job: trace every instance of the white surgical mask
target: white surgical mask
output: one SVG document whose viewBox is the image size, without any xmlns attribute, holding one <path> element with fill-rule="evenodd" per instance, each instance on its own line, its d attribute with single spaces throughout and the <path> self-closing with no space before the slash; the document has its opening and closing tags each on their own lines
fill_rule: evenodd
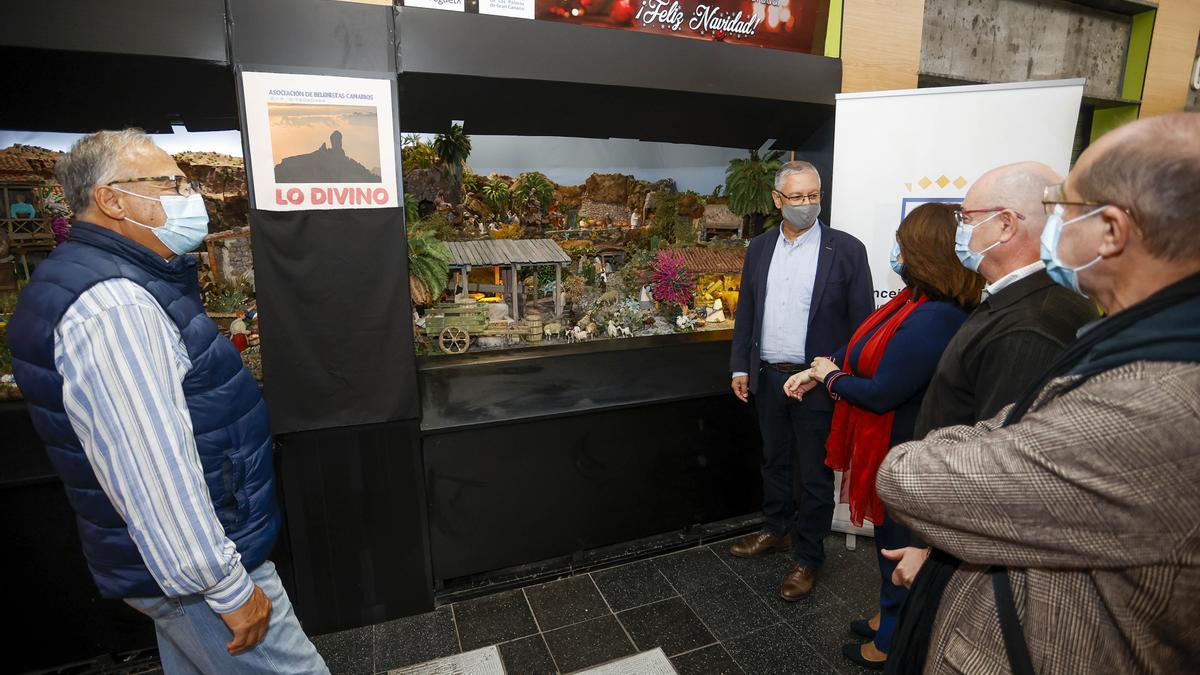
<svg viewBox="0 0 1200 675">
<path fill-rule="evenodd" d="M 1064 227 L 1091 217 L 1103 210 L 1106 206 L 1101 206 L 1083 215 L 1064 222 L 1063 217 L 1064 208 L 1058 204 L 1052 214 L 1048 216 L 1040 241 L 1040 256 L 1051 279 L 1057 283 L 1087 297 L 1079 285 L 1077 273 L 1092 266 L 1101 260 L 1102 256 L 1098 255 L 1084 265 L 1073 267 L 1064 265 L 1058 255 L 1058 247 Z"/>
<path fill-rule="evenodd" d="M 978 252 L 970 250 L 969 245 L 975 229 L 1001 214 L 1003 211 L 998 211 L 980 222 L 973 224 L 960 223 L 956 229 L 955 246 L 955 252 L 963 266 L 972 271 L 977 272 L 986 253 L 1002 243 L 1000 239 Z"/>
<path fill-rule="evenodd" d="M 165 195 L 158 197 L 143 195 L 112 186 L 114 190 L 137 197 L 160 202 L 166 216 L 166 222 L 160 227 L 147 226 L 126 216 L 127 221 L 135 225 L 151 230 L 166 247 L 177 255 L 185 254 L 197 248 L 208 234 L 209 218 L 201 195 L 197 193 L 185 197 L 176 195 Z"/>
</svg>

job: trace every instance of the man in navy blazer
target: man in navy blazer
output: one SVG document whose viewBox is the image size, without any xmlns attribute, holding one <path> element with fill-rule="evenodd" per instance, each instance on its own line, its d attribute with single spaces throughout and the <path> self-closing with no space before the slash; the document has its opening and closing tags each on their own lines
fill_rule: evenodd
<svg viewBox="0 0 1200 675">
<path fill-rule="evenodd" d="M 776 175 L 773 199 L 784 215 L 782 225 L 751 240 L 744 262 L 731 354 L 732 390 L 743 403 L 754 397 L 763 441 L 763 496 L 764 530 L 738 540 L 729 550 L 735 556 L 752 558 L 774 551 L 791 551 L 796 565 L 779 587 L 782 600 L 797 601 L 810 595 L 824 557 L 823 540 L 830 530 L 834 506 L 833 471 L 825 466 L 825 446 L 832 418 L 833 402 L 821 387 L 797 402 L 783 393 L 784 381 L 819 356 L 827 356 L 847 343 L 857 326 L 874 310 L 872 281 L 864 245 L 852 236 L 819 222 L 821 183 L 816 168 L 806 161 L 786 162 Z"/>
</svg>

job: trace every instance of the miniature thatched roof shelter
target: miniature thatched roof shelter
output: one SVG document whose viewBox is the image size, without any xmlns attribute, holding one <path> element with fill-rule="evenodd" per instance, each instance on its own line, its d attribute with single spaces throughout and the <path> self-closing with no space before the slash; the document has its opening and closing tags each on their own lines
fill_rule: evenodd
<svg viewBox="0 0 1200 675">
<path fill-rule="evenodd" d="M 512 300 L 511 308 L 513 319 L 519 318 L 518 301 L 519 293 L 519 269 L 523 266 L 536 266 L 553 265 L 556 271 L 555 304 L 556 315 L 561 314 L 563 299 L 561 288 L 561 274 L 562 266 L 571 262 L 571 258 L 555 241 L 548 239 L 493 240 L 445 242 L 451 254 L 449 269 L 468 272 L 474 267 L 509 267 L 508 291 Z M 463 286 L 464 290 L 468 287 L 464 280 Z"/>
</svg>

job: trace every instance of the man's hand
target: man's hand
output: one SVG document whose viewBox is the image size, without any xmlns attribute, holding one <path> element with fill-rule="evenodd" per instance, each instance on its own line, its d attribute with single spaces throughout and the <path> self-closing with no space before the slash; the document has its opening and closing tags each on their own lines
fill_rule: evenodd
<svg viewBox="0 0 1200 675">
<path fill-rule="evenodd" d="M 228 652 L 233 656 L 253 648 L 266 636 L 273 604 L 259 586 L 255 586 L 254 592 L 248 601 L 239 608 L 230 613 L 220 615 L 234 637 L 227 645 Z"/>
<path fill-rule="evenodd" d="M 900 561 L 892 576 L 892 583 L 905 588 L 911 587 L 930 552 L 929 548 L 906 547 L 899 549 L 891 550 L 885 549 L 880 552 L 887 559 Z"/>
<path fill-rule="evenodd" d="M 813 376 L 812 369 L 793 374 L 784 384 L 784 391 L 787 396 L 798 400 L 802 399 L 803 395 L 817 386 L 819 383 Z"/>
<path fill-rule="evenodd" d="M 812 362 L 810 371 L 816 380 L 823 383 L 828 375 L 839 370 L 836 364 L 830 359 L 826 357 L 817 357 Z"/>
<path fill-rule="evenodd" d="M 745 375 L 733 377 L 731 385 L 733 391 L 736 397 L 744 403 L 748 402 L 749 388 L 748 382 L 749 378 Z"/>
</svg>

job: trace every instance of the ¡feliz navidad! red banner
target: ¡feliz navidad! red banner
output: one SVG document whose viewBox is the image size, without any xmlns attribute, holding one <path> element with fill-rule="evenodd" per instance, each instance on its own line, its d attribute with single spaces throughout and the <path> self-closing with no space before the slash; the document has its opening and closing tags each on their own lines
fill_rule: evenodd
<svg viewBox="0 0 1200 675">
<path fill-rule="evenodd" d="M 828 16 L 828 0 L 536 0 L 536 19 L 638 31 L 812 53 L 822 52 Z"/>
</svg>

